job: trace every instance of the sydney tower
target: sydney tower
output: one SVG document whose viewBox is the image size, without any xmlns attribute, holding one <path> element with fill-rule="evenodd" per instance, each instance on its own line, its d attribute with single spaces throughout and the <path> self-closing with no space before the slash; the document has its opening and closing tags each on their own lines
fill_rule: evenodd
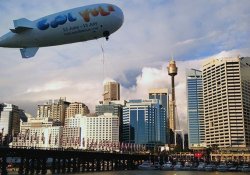
<svg viewBox="0 0 250 175">
<path fill-rule="evenodd" d="M 176 64 L 174 60 L 172 59 L 169 63 L 168 68 L 167 66 L 168 72 L 168 73 L 171 77 L 172 94 L 172 97 L 169 106 L 169 122 L 170 138 L 170 144 L 173 144 L 174 142 L 174 133 L 176 129 L 176 115 L 175 111 L 176 107 L 175 102 L 175 83 L 174 78 L 177 74 L 178 67 L 177 69 Z"/>
</svg>

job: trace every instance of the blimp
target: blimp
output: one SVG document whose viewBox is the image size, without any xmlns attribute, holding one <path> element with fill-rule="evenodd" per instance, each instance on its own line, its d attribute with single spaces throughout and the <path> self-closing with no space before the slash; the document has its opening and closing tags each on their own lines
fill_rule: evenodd
<svg viewBox="0 0 250 175">
<path fill-rule="evenodd" d="M 60 45 L 91 40 L 100 38 L 104 37 L 108 40 L 110 35 L 119 29 L 122 25 L 124 20 L 124 16 L 122 10 L 115 5 L 111 4 L 101 3 L 103 4 L 95 4 L 76 8 L 72 9 L 49 15 L 33 21 L 25 18 L 14 20 L 14 28 L 0 38 L 0 47 L 13 48 L 20 48 L 22 58 L 29 58 L 34 57 L 40 47 L 44 47 Z"/>
</svg>

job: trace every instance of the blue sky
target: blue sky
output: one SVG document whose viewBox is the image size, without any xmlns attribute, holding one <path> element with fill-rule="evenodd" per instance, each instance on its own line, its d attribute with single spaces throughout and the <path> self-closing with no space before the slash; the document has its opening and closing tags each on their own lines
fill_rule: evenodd
<svg viewBox="0 0 250 175">
<path fill-rule="evenodd" d="M 161 87 L 170 87 L 170 82 L 165 68 L 172 54 L 176 58 L 179 72 L 177 79 L 177 102 L 183 108 L 179 108 L 180 117 L 185 118 L 185 70 L 189 67 L 200 68 L 203 60 L 213 56 L 234 56 L 239 55 L 250 56 L 250 14 L 249 10 L 250 1 L 246 0 L 195 0 L 191 1 L 169 0 L 131 0 L 127 1 L 115 0 L 103 0 L 103 2 L 115 4 L 123 10 L 125 18 L 123 26 L 111 36 L 107 43 L 104 39 L 53 47 L 41 48 L 33 59 L 23 60 L 18 49 L 12 49 L 0 48 L 0 57 L 1 61 L 0 68 L 0 102 L 8 102 L 17 104 L 28 112 L 34 113 L 37 104 L 50 99 L 56 99 L 65 95 L 69 101 L 80 101 L 85 103 L 93 110 L 98 101 L 102 99 L 103 83 L 104 79 L 113 79 L 122 84 L 121 94 L 122 99 L 147 98 L 148 88 Z M 55 1 L 49 0 L 9 0 L 0 2 L 0 36 L 12 29 L 14 19 L 23 18 L 34 20 L 43 16 L 76 7 L 101 2 L 96 0 L 59 0 Z M 101 45 L 103 46 L 105 54 L 103 63 Z"/>
</svg>

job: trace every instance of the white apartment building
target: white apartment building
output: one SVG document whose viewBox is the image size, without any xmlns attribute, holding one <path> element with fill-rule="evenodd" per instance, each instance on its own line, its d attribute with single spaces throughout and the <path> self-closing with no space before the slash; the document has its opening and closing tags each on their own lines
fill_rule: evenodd
<svg viewBox="0 0 250 175">
<path fill-rule="evenodd" d="M 203 80 L 203 88 L 204 110 L 205 135 L 205 139 L 207 146 L 211 146 L 216 145 L 220 147 L 232 147 L 241 148 L 250 147 L 250 58 L 248 57 L 226 58 L 219 59 L 213 58 L 204 63 L 202 72 Z"/>
<path fill-rule="evenodd" d="M 86 136 L 86 133 L 83 129 L 86 124 L 86 117 L 81 115 L 75 115 L 74 117 L 70 117 L 65 119 L 65 125 L 63 129 L 62 146 L 65 148 L 72 148 L 76 149 L 83 148 L 83 141 Z"/>
<path fill-rule="evenodd" d="M 75 115 L 74 117 L 66 118 L 65 123 L 65 127 L 63 131 L 63 137 L 62 142 L 64 148 L 78 148 L 85 149 L 104 150 L 113 147 L 118 147 L 119 143 L 119 120 L 118 116 L 113 115 L 110 113 L 104 113 L 104 115 L 96 116 L 87 116 Z"/>
<path fill-rule="evenodd" d="M 33 118 L 35 119 L 30 119 L 28 120 L 30 121 L 21 123 L 20 130 L 20 134 L 19 132 L 18 136 L 13 138 L 12 146 L 15 147 L 22 147 L 51 148 L 60 148 L 62 144 L 61 141 L 62 136 L 63 132 L 63 127 L 61 126 L 52 126 L 52 122 L 48 122 L 48 119 L 39 119 Z"/>
<path fill-rule="evenodd" d="M 103 113 L 105 114 L 97 117 L 86 117 L 86 136 L 87 134 L 86 141 L 86 146 L 89 147 L 95 147 L 96 150 L 97 149 L 105 149 L 109 146 L 115 144 L 117 145 L 119 142 L 119 120 L 118 116 L 114 116 L 110 113 Z"/>
</svg>

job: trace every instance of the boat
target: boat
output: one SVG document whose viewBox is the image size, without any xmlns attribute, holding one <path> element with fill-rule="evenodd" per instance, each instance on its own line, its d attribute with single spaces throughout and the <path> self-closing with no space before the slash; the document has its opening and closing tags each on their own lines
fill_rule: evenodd
<svg viewBox="0 0 250 175">
<path fill-rule="evenodd" d="M 141 165 L 138 166 L 138 169 L 143 170 L 154 170 L 158 169 L 152 162 L 148 161 L 144 161 Z"/>
<path fill-rule="evenodd" d="M 238 170 L 238 166 L 231 166 L 228 170 L 228 171 L 233 172 L 239 171 Z"/>
<path fill-rule="evenodd" d="M 173 166 L 172 162 L 166 162 L 168 163 L 164 163 L 161 168 L 163 170 L 173 170 Z"/>
<path fill-rule="evenodd" d="M 185 162 L 184 166 L 183 166 L 182 170 L 187 171 L 193 170 L 193 164 L 190 162 Z"/>
<path fill-rule="evenodd" d="M 156 169 L 160 169 L 161 167 L 160 163 L 159 162 L 155 162 L 154 165 Z"/>
<path fill-rule="evenodd" d="M 198 171 L 204 171 L 205 169 L 206 164 L 204 162 L 200 162 L 197 168 Z"/>
<path fill-rule="evenodd" d="M 173 169 L 179 171 L 177 170 L 182 170 L 183 166 L 182 166 L 181 162 L 177 162 L 177 163 L 174 167 Z"/>
<path fill-rule="evenodd" d="M 248 165 L 243 165 L 241 169 L 242 172 L 250 172 L 250 166 Z"/>
<path fill-rule="evenodd" d="M 205 171 L 215 171 L 216 169 L 216 165 L 212 164 L 209 164 L 205 166 Z"/>
<path fill-rule="evenodd" d="M 226 164 L 221 164 L 217 166 L 217 171 L 221 172 L 225 172 L 228 171 L 229 168 L 228 167 Z"/>
</svg>

